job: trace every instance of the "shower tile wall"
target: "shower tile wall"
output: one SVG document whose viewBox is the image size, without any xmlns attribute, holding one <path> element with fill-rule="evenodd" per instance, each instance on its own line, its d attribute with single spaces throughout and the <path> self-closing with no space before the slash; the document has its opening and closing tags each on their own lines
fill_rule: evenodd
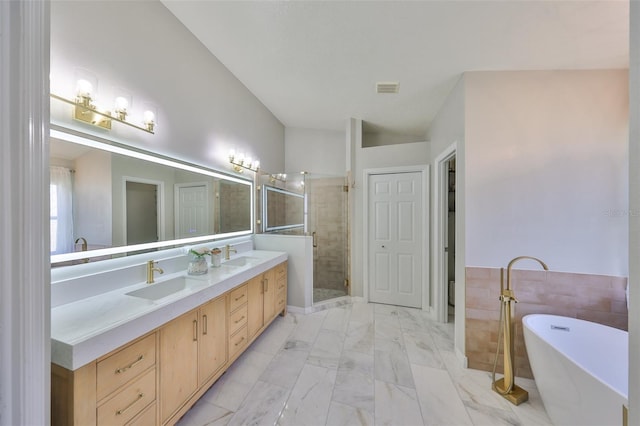
<svg viewBox="0 0 640 426">
<path fill-rule="evenodd" d="M 220 222 L 220 226 L 215 232 L 231 232 L 235 231 L 246 230 L 251 222 L 250 199 L 247 195 L 247 186 L 234 183 L 219 182 L 219 196 L 216 200 L 216 208 L 219 212 Z M 224 204 L 219 202 L 220 199 L 226 200 Z"/>
<path fill-rule="evenodd" d="M 524 342 L 521 318 L 527 314 L 542 313 L 559 315 L 583 319 L 627 330 L 628 318 L 625 295 L 627 277 L 622 277 L 569 273 L 526 270 L 512 270 L 512 286 L 519 303 L 515 304 L 515 322 L 516 326 L 515 343 L 515 374 L 520 377 L 533 378 L 531 371 Z M 466 354 L 469 368 L 492 371 L 497 346 L 500 303 L 498 299 L 500 291 L 500 268 L 490 268 L 468 267 L 466 271 Z M 498 372 L 502 372 L 502 356 L 499 357 Z"/>
<path fill-rule="evenodd" d="M 314 257 L 316 261 L 314 265 L 314 288 L 345 290 L 344 283 L 346 276 L 347 258 L 346 254 L 347 246 L 346 211 L 346 197 L 343 191 L 344 178 L 325 178 L 321 179 L 311 179 L 307 181 L 309 200 L 309 230 L 317 232 L 317 251 Z"/>
</svg>

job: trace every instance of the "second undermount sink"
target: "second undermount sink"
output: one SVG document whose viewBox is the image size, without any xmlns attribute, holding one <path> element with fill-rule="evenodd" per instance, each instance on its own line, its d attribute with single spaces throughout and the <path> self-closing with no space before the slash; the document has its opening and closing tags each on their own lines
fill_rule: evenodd
<svg viewBox="0 0 640 426">
<path fill-rule="evenodd" d="M 158 300 L 171 295 L 189 287 L 195 285 L 202 284 L 203 281 L 190 278 L 184 276 L 180 276 L 172 279 L 148 285 L 140 289 L 126 293 L 126 295 L 151 300 Z"/>
<path fill-rule="evenodd" d="M 248 264 L 250 264 L 260 259 L 258 259 L 258 258 L 246 256 L 241 256 L 224 262 L 223 265 L 230 266 L 244 266 Z"/>
</svg>

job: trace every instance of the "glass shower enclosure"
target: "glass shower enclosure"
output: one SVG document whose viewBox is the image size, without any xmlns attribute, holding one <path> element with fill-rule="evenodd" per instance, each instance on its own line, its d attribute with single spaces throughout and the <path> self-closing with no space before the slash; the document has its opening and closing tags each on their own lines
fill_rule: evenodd
<svg viewBox="0 0 640 426">
<path fill-rule="evenodd" d="M 348 189 L 346 177 L 323 175 L 303 172 L 299 174 L 288 175 L 282 174 L 269 174 L 262 177 L 262 216 L 263 232 L 287 235 L 304 235 L 313 237 L 313 304 L 349 295 L 349 258 Z"/>
</svg>

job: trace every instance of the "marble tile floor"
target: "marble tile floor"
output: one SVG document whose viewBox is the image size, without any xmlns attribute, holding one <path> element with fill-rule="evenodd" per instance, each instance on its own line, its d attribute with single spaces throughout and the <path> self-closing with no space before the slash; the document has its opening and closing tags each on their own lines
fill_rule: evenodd
<svg viewBox="0 0 640 426">
<path fill-rule="evenodd" d="M 335 298 L 342 297 L 347 295 L 346 290 L 342 290 L 326 288 L 315 288 L 314 286 L 313 293 L 313 302 L 316 303 L 327 300 Z"/>
<path fill-rule="evenodd" d="M 551 425 L 533 380 L 517 378 L 518 385 L 529 391 L 530 400 L 519 406 L 513 406 L 490 389 L 491 373 L 463 368 L 453 351 L 453 324 L 435 323 L 421 310 L 356 301 L 306 315 L 289 313 L 286 317 L 279 317 L 246 351 L 179 422 L 179 426 L 223 425 L 396 425 L 401 426 L 424 425 Z"/>
</svg>

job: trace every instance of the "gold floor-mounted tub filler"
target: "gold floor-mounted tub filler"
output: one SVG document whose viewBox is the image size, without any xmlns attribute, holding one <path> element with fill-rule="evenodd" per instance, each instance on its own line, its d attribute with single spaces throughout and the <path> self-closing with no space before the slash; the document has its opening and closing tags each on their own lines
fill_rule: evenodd
<svg viewBox="0 0 640 426">
<path fill-rule="evenodd" d="M 519 256 L 508 262 L 506 288 L 504 284 L 504 267 L 500 271 L 500 300 L 501 304 L 500 315 L 500 326 L 498 338 L 498 345 L 492 373 L 492 389 L 494 390 L 514 405 L 518 405 L 528 400 L 528 392 L 515 384 L 514 375 L 514 364 L 515 360 L 513 326 L 512 303 L 518 303 L 511 285 L 511 270 L 513 265 L 520 260 L 527 259 L 537 261 L 544 269 L 548 271 L 547 265 L 539 259 L 529 256 Z M 502 379 L 495 380 L 495 376 L 500 345 L 501 337 L 502 335 L 504 363 L 504 373 Z"/>
</svg>

